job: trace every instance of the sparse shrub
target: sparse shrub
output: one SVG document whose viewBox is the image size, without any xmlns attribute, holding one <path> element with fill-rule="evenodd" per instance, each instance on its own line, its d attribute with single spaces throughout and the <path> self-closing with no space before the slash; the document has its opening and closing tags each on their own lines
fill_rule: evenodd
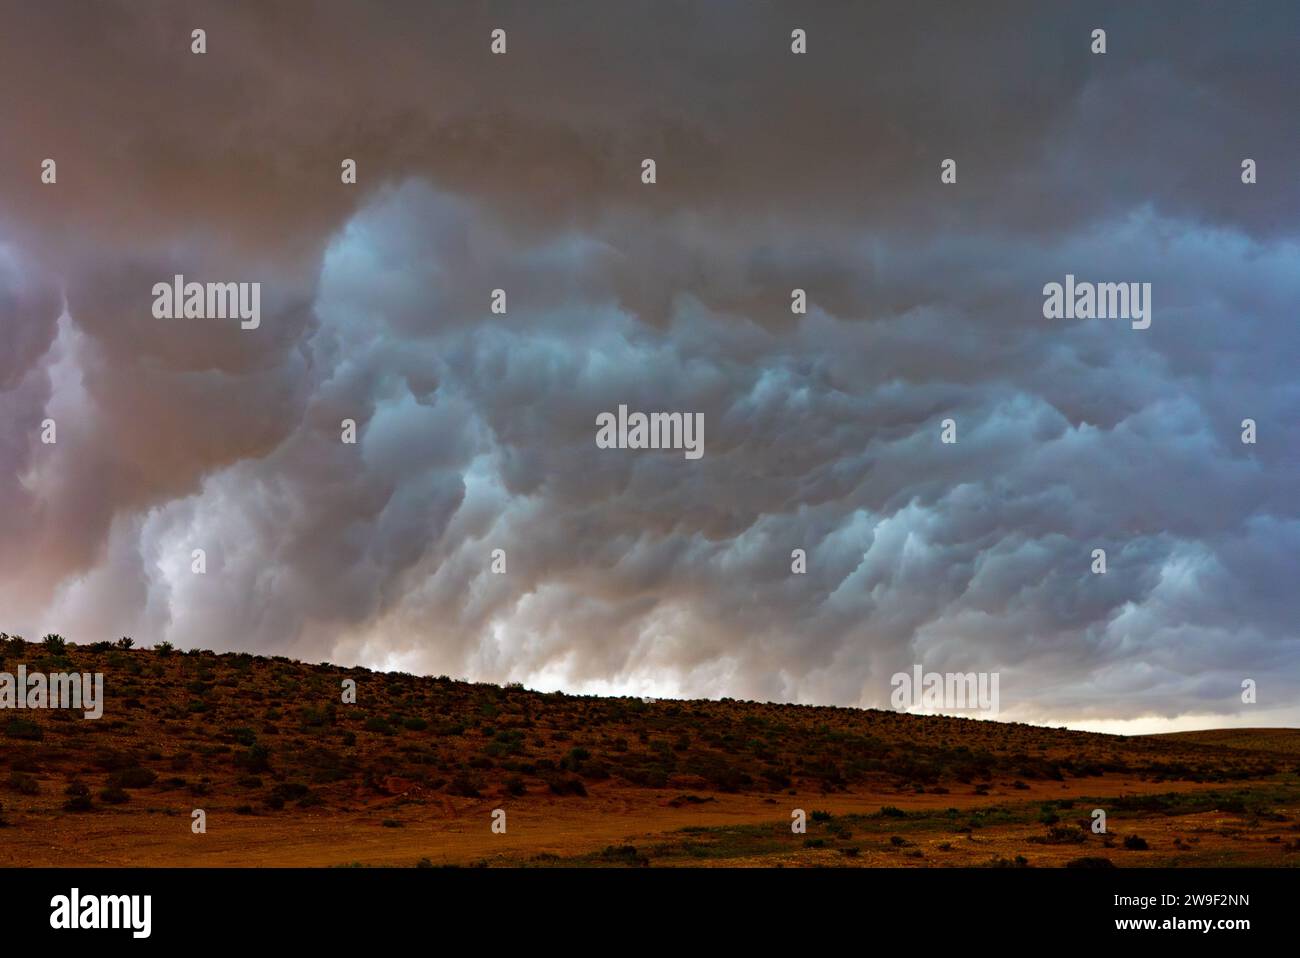
<svg viewBox="0 0 1300 958">
<path fill-rule="evenodd" d="M 64 811 L 75 812 L 87 812 L 93 810 L 93 804 L 90 795 L 88 786 L 79 781 L 72 781 L 65 788 L 64 793 L 67 799 L 63 806 Z"/>
<path fill-rule="evenodd" d="M 157 776 L 152 770 L 137 766 L 123 769 L 114 773 L 109 780 L 110 785 L 122 788 L 133 789 L 148 787 L 156 781 Z"/>
<path fill-rule="evenodd" d="M 66 647 L 67 643 L 65 638 L 58 634 L 51 633 L 46 635 L 42 641 L 42 646 L 45 652 L 50 655 L 59 656 L 66 654 Z"/>
<path fill-rule="evenodd" d="M 128 636 L 122 636 L 116 643 L 116 648 L 123 650 L 130 650 L 134 645 L 134 639 Z"/>
<path fill-rule="evenodd" d="M 308 706 L 301 709 L 300 716 L 303 725 L 307 727 L 322 727 L 328 723 L 332 725 L 333 715 L 327 710 Z"/>
<path fill-rule="evenodd" d="M 705 798 L 691 794 L 682 794 L 671 800 L 668 804 L 675 808 L 687 805 L 702 804 L 714 801 L 712 797 Z"/>
<path fill-rule="evenodd" d="M 587 791 L 581 779 L 574 777 L 561 778 L 557 777 L 548 781 L 548 788 L 552 793 L 560 796 L 571 795 L 586 797 Z"/>
<path fill-rule="evenodd" d="M 1076 844 L 1085 842 L 1088 833 L 1075 826 L 1068 826 L 1055 825 L 1048 828 L 1047 834 L 1038 836 L 1030 836 L 1027 841 L 1038 844 Z"/>
<path fill-rule="evenodd" d="M 774 789 L 786 789 L 791 785 L 792 781 L 790 774 L 787 770 L 773 767 L 769 767 L 764 769 L 761 775 Z"/>
<path fill-rule="evenodd" d="M 631 845 L 607 846 L 601 854 L 602 860 L 612 863 L 637 867 L 644 867 L 649 865 L 648 857 L 640 853 L 636 847 Z"/>
<path fill-rule="evenodd" d="M 154 649 L 157 654 L 162 657 L 170 656 L 174 650 L 174 645 L 170 642 L 165 640 L 155 644 Z"/>
<path fill-rule="evenodd" d="M 389 735 L 393 734 L 394 730 L 391 724 L 384 718 L 377 716 L 372 716 L 365 721 L 364 726 L 365 730 L 382 734 Z"/>
<path fill-rule="evenodd" d="M 108 786 L 99 793 L 99 797 L 101 801 L 107 804 L 124 804 L 130 800 L 129 793 L 122 788 L 117 786 Z"/>
<path fill-rule="evenodd" d="M 275 786 L 272 790 L 271 794 L 273 798 L 278 798 L 285 801 L 292 800 L 301 800 L 310 794 L 310 787 L 301 783 L 282 783 Z"/>
<path fill-rule="evenodd" d="M 1125 837 L 1123 844 L 1125 848 L 1132 851 L 1143 850 L 1148 850 L 1149 846 L 1146 840 L 1137 835 L 1129 835 Z"/>
<path fill-rule="evenodd" d="M 451 794 L 471 798 L 480 798 L 479 783 L 464 772 L 460 772 L 452 778 L 445 789 Z"/>
<path fill-rule="evenodd" d="M 37 779 L 32 775 L 17 771 L 12 771 L 9 778 L 9 787 L 23 795 L 33 796 L 39 794 L 40 788 Z"/>
<path fill-rule="evenodd" d="M 252 744 L 243 754 L 235 756 L 234 763 L 237 767 L 243 768 L 250 773 L 266 772 L 270 771 L 269 752 L 266 746 L 259 744 Z"/>
<path fill-rule="evenodd" d="M 43 730 L 41 726 L 28 720 L 19 718 L 13 718 L 7 724 L 5 730 L 6 736 L 14 739 L 38 741 L 43 739 Z"/>
</svg>

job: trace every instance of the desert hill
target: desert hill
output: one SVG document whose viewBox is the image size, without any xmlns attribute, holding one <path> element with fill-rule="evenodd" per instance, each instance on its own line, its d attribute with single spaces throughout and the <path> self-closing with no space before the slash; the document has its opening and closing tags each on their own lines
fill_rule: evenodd
<svg viewBox="0 0 1300 958">
<path fill-rule="evenodd" d="M 791 845 L 792 864 L 831 848 L 834 863 L 904 864 L 902 850 L 920 846 L 898 831 L 970 834 L 970 809 L 999 809 L 1002 818 L 979 826 L 1026 825 L 1032 831 L 1071 817 L 1055 805 L 1085 795 L 1116 796 L 1115 813 L 1153 811 L 1132 796 L 1201 792 L 1235 797 L 1210 802 L 1245 809 L 1242 798 L 1268 791 L 1272 803 L 1291 801 L 1296 780 L 1297 730 L 1237 730 L 1130 738 L 1006 723 L 868 710 L 733 701 L 644 700 L 570 695 L 233 653 L 26 642 L 0 639 L 0 671 L 104 673 L 104 715 L 96 721 L 65 710 L 0 710 L 0 864 L 47 864 L 61 840 L 96 848 L 87 836 L 101 835 L 99 860 L 114 864 L 295 864 L 588 861 L 582 855 L 615 849 L 612 864 L 652 861 L 640 849 L 652 834 L 664 850 L 700 842 L 689 829 L 757 828 L 762 841 L 736 846 L 740 862 L 781 863 L 792 809 L 818 810 L 809 835 L 854 816 L 885 824 L 893 857 L 879 863 L 859 844 Z M 491 832 L 489 817 L 499 807 L 513 817 L 506 835 Z M 188 826 L 194 809 L 203 809 L 208 831 L 195 837 Z M 53 847 L 11 840 L 27 831 L 29 839 L 53 835 Z M 347 681 L 355 682 L 355 705 L 342 700 Z M 914 816 L 941 815 L 929 825 Z"/>
</svg>

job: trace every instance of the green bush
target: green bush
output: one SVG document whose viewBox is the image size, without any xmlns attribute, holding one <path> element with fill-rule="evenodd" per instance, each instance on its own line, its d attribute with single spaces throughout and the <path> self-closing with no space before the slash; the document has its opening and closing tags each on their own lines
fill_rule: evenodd
<svg viewBox="0 0 1300 958">
<path fill-rule="evenodd" d="M 601 854 L 602 860 L 612 863 L 636 867 L 644 867 L 649 865 L 648 857 L 640 853 L 636 847 L 631 845 L 607 846 Z"/>
<path fill-rule="evenodd" d="M 1029 836 L 1028 841 L 1038 844 L 1076 844 L 1083 843 L 1087 837 L 1087 833 L 1076 826 L 1068 826 L 1055 825 L 1050 826 L 1046 835 L 1036 836 Z"/>
<path fill-rule="evenodd" d="M 394 730 L 391 724 L 384 718 L 377 716 L 372 716 L 365 721 L 364 726 L 365 730 L 382 734 L 389 735 L 393 734 Z"/>
</svg>

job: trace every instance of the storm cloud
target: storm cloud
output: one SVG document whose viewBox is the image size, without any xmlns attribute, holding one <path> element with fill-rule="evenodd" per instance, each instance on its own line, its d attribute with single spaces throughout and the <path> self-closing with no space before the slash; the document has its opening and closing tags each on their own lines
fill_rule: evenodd
<svg viewBox="0 0 1300 958">
<path fill-rule="evenodd" d="M 895 671 L 1000 671 L 1003 717 L 1060 724 L 1275 724 L 1300 722 L 1300 423 L 1300 212 L 1297 9 L 1289 4 L 620 3 L 48 3 L 7 9 L 0 37 L 0 453 L 0 628 L 88 641 L 119 636 L 570 690 L 886 706 Z M 175 276 L 262 283 L 261 325 L 153 318 L 150 288 Z M 595 417 L 619 407 L 704 414 L 705 455 L 597 448 Z M 1153 323 L 1044 319 L 1042 287 L 1065 278 L 1152 284 Z M 807 30 L 808 54 L 790 53 L 791 29 Z M 1259 705 L 1240 703 L 1245 678 L 1259 682 Z M 488 50 L 495 27 L 508 31 L 508 54 Z M 342 159 L 356 159 L 358 184 L 340 183 Z M 807 290 L 807 315 L 791 313 L 791 289 Z M 1107 30 L 1108 52 L 1090 53 L 1091 30 Z M 192 29 L 207 31 L 207 54 L 190 53 Z M 943 159 L 957 159 L 957 183 L 939 182 Z M 640 182 L 644 157 L 657 160 L 658 183 Z M 40 182 L 45 157 L 57 159 L 57 184 Z M 1241 183 L 1245 157 L 1257 161 L 1259 183 Z M 793 549 L 807 551 L 807 574 L 791 574 Z M 358 443 L 340 442 L 342 420 L 356 420 Z M 1090 572 L 1095 548 L 1107 550 L 1107 574 Z M 1258 443 L 1240 442 L 1245 418 L 1257 422 Z M 488 308 L 496 288 L 508 293 L 505 315 Z M 507 573 L 492 573 L 492 550 L 506 551 Z"/>
</svg>

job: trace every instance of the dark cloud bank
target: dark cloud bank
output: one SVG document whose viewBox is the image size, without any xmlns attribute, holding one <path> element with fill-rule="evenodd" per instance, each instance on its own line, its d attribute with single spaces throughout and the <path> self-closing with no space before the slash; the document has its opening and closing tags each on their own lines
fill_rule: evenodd
<svg viewBox="0 0 1300 958">
<path fill-rule="evenodd" d="M 583 690 L 885 706 L 895 670 L 999 670 L 1003 717 L 1086 724 L 1141 717 L 1260 724 L 1300 721 L 1300 492 L 1300 324 L 1297 8 L 1290 4 L 674 4 L 49 3 L 8 6 L 0 36 L 0 453 L 0 627 L 89 640 L 117 635 Z M 262 326 L 153 318 L 149 288 L 170 276 L 262 282 Z M 594 418 L 619 407 L 704 413 L 705 457 L 597 449 Z M 1153 325 L 1043 319 L 1041 287 L 1064 277 L 1153 284 Z M 508 55 L 488 53 L 491 28 L 508 30 Z M 1260 705 L 1240 705 L 1241 680 L 1259 682 Z M 791 28 L 808 30 L 809 54 L 789 53 Z M 342 158 L 358 160 L 359 184 L 339 184 Z M 790 314 L 791 288 L 808 290 L 808 315 Z M 1091 28 L 1108 30 L 1108 54 L 1089 53 Z M 1109 573 L 1090 575 L 1091 549 L 1107 549 Z M 57 158 L 58 184 L 39 183 L 42 158 Z M 1258 161 L 1259 184 L 1240 183 L 1242 157 Z M 193 27 L 207 29 L 208 54 L 188 52 Z M 658 160 L 658 185 L 639 183 L 645 156 Z M 208 551 L 208 575 L 190 573 L 191 549 Z M 958 159 L 958 184 L 938 182 L 945 157 Z M 1240 443 L 1241 419 L 1258 421 L 1259 443 Z M 358 444 L 340 443 L 341 419 L 358 421 Z M 793 548 L 807 549 L 808 574 L 790 574 Z M 487 309 L 496 287 L 510 296 L 504 317 Z M 958 444 L 939 442 L 942 419 L 957 421 Z M 494 548 L 507 550 L 508 574 L 490 574 Z M 39 442 L 44 419 L 58 422 L 58 443 Z"/>
</svg>

